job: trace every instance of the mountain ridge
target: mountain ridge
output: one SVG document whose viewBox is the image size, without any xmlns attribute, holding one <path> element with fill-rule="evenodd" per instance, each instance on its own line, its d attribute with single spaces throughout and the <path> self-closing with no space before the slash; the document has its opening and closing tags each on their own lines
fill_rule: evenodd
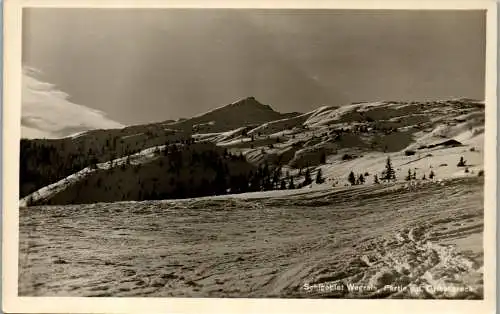
<svg viewBox="0 0 500 314">
<path fill-rule="evenodd" d="M 258 101 L 252 96 L 248 96 L 240 99 L 229 104 L 218 107 L 184 120 L 167 124 L 170 126 L 185 129 L 198 130 L 202 129 L 206 132 L 213 132 L 228 131 L 243 126 L 248 126 L 257 125 L 271 121 L 277 120 L 283 118 L 288 118 L 300 114 L 295 112 L 291 113 L 281 113 L 273 109 L 270 105 L 266 105 Z"/>
<path fill-rule="evenodd" d="M 472 151 L 462 152 L 469 160 L 475 160 L 471 171 L 479 171 L 482 166 L 481 156 L 484 127 L 484 102 L 460 99 L 426 102 L 396 102 L 392 101 L 359 103 L 339 107 L 323 106 L 304 114 L 295 113 L 287 117 L 260 103 L 252 97 L 248 97 L 189 119 L 172 123 L 157 123 L 133 126 L 115 130 L 98 130 L 84 133 L 77 137 L 56 141 L 52 140 L 22 141 L 21 174 L 21 196 L 26 204 L 27 197 L 43 187 L 63 179 L 84 168 L 100 163 L 110 162 L 116 164 L 128 156 L 150 149 L 159 152 L 145 156 L 145 164 L 156 163 L 154 167 L 142 174 L 141 170 L 133 170 L 121 180 L 128 181 L 135 175 L 151 178 L 150 171 L 162 173 L 162 164 L 170 165 L 165 169 L 173 169 L 168 156 L 163 156 L 160 151 L 175 144 L 188 154 L 188 158 L 195 166 L 199 163 L 196 143 L 209 144 L 211 153 L 205 157 L 213 161 L 201 163 L 202 167 L 212 167 L 210 176 L 202 169 L 197 176 L 207 178 L 208 184 L 220 170 L 230 186 L 236 183 L 244 193 L 246 188 L 241 186 L 242 181 L 251 181 L 253 176 L 265 166 L 280 172 L 273 180 L 273 189 L 277 188 L 278 180 L 280 186 L 289 184 L 290 176 L 294 177 L 295 185 L 303 183 L 305 173 L 301 169 L 309 169 L 314 173 L 321 168 L 328 180 L 345 180 L 350 167 L 363 167 L 375 172 L 377 168 L 383 168 L 384 158 L 390 156 L 403 166 L 412 163 L 430 162 L 438 157 L 422 158 L 443 151 L 453 156 L 466 147 L 470 147 Z M 234 113 L 243 108 L 258 108 L 255 122 L 262 118 L 263 123 L 247 124 L 248 118 L 226 113 Z M 75 196 L 75 191 L 69 186 L 60 188 L 57 200 L 72 203 L 72 198 L 65 197 L 64 193 Z M 164 182 L 158 194 L 166 198 L 179 196 L 172 192 L 174 188 L 169 182 Z M 130 167 L 121 165 L 104 171 L 110 179 Z M 228 172 L 219 169 L 221 162 L 247 169 L 244 175 L 234 169 Z M 191 173 L 181 169 L 184 177 L 165 176 L 189 186 Z M 178 192 L 186 196 L 197 196 L 197 191 Z M 128 193 L 140 199 L 133 187 L 129 187 Z M 134 200 L 121 195 L 115 193 L 117 200 Z M 458 174 L 447 169 L 446 176 L 455 176 Z M 72 166 L 68 168 L 59 160 L 65 160 Z M 453 145 L 457 150 L 452 152 L 449 145 Z M 267 121 L 271 116 L 279 119 Z M 151 186 L 146 189 L 150 192 L 154 190 Z M 96 193 L 88 191 L 89 196 Z"/>
</svg>

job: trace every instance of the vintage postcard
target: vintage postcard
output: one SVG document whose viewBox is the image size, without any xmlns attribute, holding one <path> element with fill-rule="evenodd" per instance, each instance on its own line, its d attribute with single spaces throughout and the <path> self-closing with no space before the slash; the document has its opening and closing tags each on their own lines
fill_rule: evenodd
<svg viewBox="0 0 500 314">
<path fill-rule="evenodd" d="M 495 304 L 497 109 L 496 81 L 497 11 L 495 1 L 109 1 L 30 1 L 6 0 L 4 6 L 3 198 L 3 311 L 11 313 L 263 313 L 356 312 L 403 313 L 493 313 Z"/>
</svg>

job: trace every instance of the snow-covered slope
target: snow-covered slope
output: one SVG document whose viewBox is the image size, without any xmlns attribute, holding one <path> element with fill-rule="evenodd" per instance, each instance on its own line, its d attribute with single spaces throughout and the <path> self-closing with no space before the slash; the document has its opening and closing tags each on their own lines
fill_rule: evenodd
<svg viewBox="0 0 500 314">
<path fill-rule="evenodd" d="M 404 180 L 408 171 L 415 172 L 420 180 L 425 175 L 427 179 L 431 171 L 440 179 L 477 175 L 483 169 L 484 127 L 484 103 L 467 99 L 460 99 L 426 102 L 396 102 L 392 101 L 352 104 L 339 107 L 325 106 L 304 114 L 296 114 L 286 117 L 250 97 L 193 118 L 174 123 L 133 126 L 120 131 L 121 141 L 140 141 L 146 138 L 156 147 L 164 143 L 163 137 L 157 130 L 159 126 L 162 132 L 171 132 L 175 135 L 176 130 L 183 129 L 183 134 L 190 134 L 195 142 L 209 142 L 224 148 L 236 155 L 242 154 L 247 160 L 257 166 L 267 164 L 282 168 L 287 181 L 292 177 L 296 184 L 303 182 L 306 168 L 314 176 L 320 169 L 325 180 L 321 185 L 326 187 L 347 185 L 347 176 L 352 170 L 356 175 L 367 174 L 366 183 L 372 183 L 374 174 L 380 176 L 388 156 L 392 159 L 398 180 Z M 58 182 L 69 182 L 89 172 L 85 169 L 78 175 L 69 177 Z M 92 131 L 73 137 L 73 140 L 81 140 L 91 136 Z M 467 161 L 465 167 L 456 167 L 461 156 Z M 114 162 L 118 163 L 127 156 L 123 155 Z M 58 183 L 57 189 L 63 189 L 65 184 Z M 140 156 L 149 150 L 145 147 Z M 155 141 L 156 136 L 161 136 L 160 141 Z"/>
<path fill-rule="evenodd" d="M 483 264 L 483 190 L 481 178 L 476 178 L 430 183 L 415 190 L 390 191 L 404 184 L 359 186 L 329 190 L 310 189 L 263 192 L 244 195 L 179 200 L 85 204 L 62 206 L 46 206 L 20 211 L 19 234 L 19 296 L 128 297 L 227 297 L 344 298 L 483 299 Z"/>
<path fill-rule="evenodd" d="M 453 99 L 449 100 L 426 102 L 385 102 L 359 103 L 338 107 L 324 106 L 310 112 L 290 118 L 282 119 L 265 123 L 243 134 L 236 132 L 232 136 L 226 137 L 219 133 L 204 138 L 227 148 L 242 152 L 248 160 L 257 164 L 279 160 L 290 167 L 291 174 L 296 173 L 300 167 L 318 167 L 326 177 L 336 181 L 341 177 L 342 185 L 350 171 L 378 173 L 383 169 L 386 158 L 390 156 L 398 169 L 400 179 L 404 178 L 409 167 L 419 169 L 419 176 L 428 175 L 433 166 L 441 178 L 477 174 L 482 168 L 483 161 L 484 123 L 484 102 L 467 99 Z M 457 169 L 456 165 L 461 156 L 468 160 L 468 174 L 463 167 Z M 204 134 L 198 133 L 197 138 L 203 138 Z"/>
<path fill-rule="evenodd" d="M 77 204 L 62 206 L 40 206 L 20 211 L 20 295 L 160 297 L 233 297 L 474 299 L 484 299 L 483 269 L 484 189 L 484 104 L 467 98 L 422 103 L 380 102 L 353 104 L 338 108 L 325 106 L 301 115 L 264 122 L 257 126 L 239 125 L 229 130 L 197 130 L 190 140 L 163 145 L 166 135 L 156 129 L 172 130 L 174 138 L 190 132 L 173 131 L 177 125 L 135 126 L 116 134 L 117 142 L 125 141 L 126 145 L 149 138 L 149 147 L 128 157 L 124 156 L 83 169 L 22 199 L 20 205 L 56 198 L 54 204 Z M 206 155 L 195 149 L 198 163 L 191 163 L 195 155 L 180 155 L 190 185 L 206 173 L 208 166 L 235 158 L 237 171 L 246 166 L 254 173 L 266 170 L 262 163 L 281 168 L 288 187 L 234 194 L 231 189 L 204 197 L 135 200 L 134 196 L 119 202 L 114 199 L 94 201 L 90 204 L 58 202 L 56 193 L 79 193 L 74 187 L 83 182 L 88 182 L 84 195 L 97 191 L 112 194 L 123 186 L 122 193 L 136 192 L 142 184 L 161 191 L 158 182 L 179 176 L 174 158 L 161 159 L 159 152 L 182 146 L 216 148 Z M 201 128 L 234 123 L 235 119 L 227 123 L 213 115 L 194 122 Z M 396 180 L 375 182 L 375 174 L 380 180 L 388 157 L 395 171 Z M 169 166 L 151 168 L 156 176 L 145 176 L 146 171 L 133 173 L 137 164 L 146 167 L 162 160 Z M 103 171 L 104 186 L 95 187 L 88 177 Z M 347 179 L 351 171 L 365 180 L 364 184 L 350 185 Z M 85 133 L 66 140 L 71 142 L 89 141 L 93 135 Z M 216 178 L 227 171 L 225 167 L 215 166 Z M 113 171 L 115 167 L 128 163 L 133 169 Z M 104 131 L 101 137 L 112 142 L 111 131 Z M 238 175 L 227 180 L 235 185 L 242 182 Z M 307 172 L 314 182 L 303 185 Z M 211 181 L 201 187 L 215 185 L 220 181 Z M 324 182 L 314 181 L 319 172 Z M 210 153 L 223 158 L 210 159 Z M 258 169 L 246 161 L 263 166 Z M 407 181 L 408 172 L 416 176 Z M 462 157 L 464 166 L 457 164 Z"/>
<path fill-rule="evenodd" d="M 23 198 L 19 202 L 19 206 L 24 207 L 34 203 L 39 203 L 48 200 L 55 195 L 63 191 L 72 185 L 82 180 L 93 173 L 99 170 L 107 170 L 118 167 L 128 162 L 132 165 L 137 165 L 149 162 L 158 156 L 158 153 L 164 150 L 166 146 L 161 146 L 151 147 L 138 153 L 108 161 L 109 162 L 100 163 L 93 167 L 89 166 L 65 178 L 38 190 Z"/>
</svg>

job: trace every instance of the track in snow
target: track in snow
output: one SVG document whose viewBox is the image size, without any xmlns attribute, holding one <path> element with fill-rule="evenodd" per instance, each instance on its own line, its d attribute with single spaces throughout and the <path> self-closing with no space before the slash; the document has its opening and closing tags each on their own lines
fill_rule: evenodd
<svg viewBox="0 0 500 314">
<path fill-rule="evenodd" d="M 261 199 L 198 199 L 171 201 L 132 202 L 70 206 L 50 206 L 20 209 L 20 224 L 19 295 L 24 296 L 79 296 L 222 297 L 290 297 L 397 298 L 483 298 L 482 279 L 483 181 L 476 177 L 428 184 L 413 190 L 382 186 L 367 186 Z"/>
</svg>

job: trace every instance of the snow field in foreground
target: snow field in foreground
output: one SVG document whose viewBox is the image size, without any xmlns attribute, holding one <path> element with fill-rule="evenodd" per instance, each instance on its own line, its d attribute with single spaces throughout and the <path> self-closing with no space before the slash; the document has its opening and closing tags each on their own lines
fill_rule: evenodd
<svg viewBox="0 0 500 314">
<path fill-rule="evenodd" d="M 301 194 L 282 196 L 278 194 L 260 199 L 211 198 L 170 201 L 154 201 L 62 206 L 43 206 L 20 211 L 19 292 L 21 296 L 78 296 L 241 297 L 444 298 L 483 298 L 482 283 L 483 181 L 476 177 L 444 181 L 439 184 L 425 184 L 415 190 L 399 189 L 395 186 L 360 186 L 355 188 L 332 190 L 311 189 Z"/>
</svg>

